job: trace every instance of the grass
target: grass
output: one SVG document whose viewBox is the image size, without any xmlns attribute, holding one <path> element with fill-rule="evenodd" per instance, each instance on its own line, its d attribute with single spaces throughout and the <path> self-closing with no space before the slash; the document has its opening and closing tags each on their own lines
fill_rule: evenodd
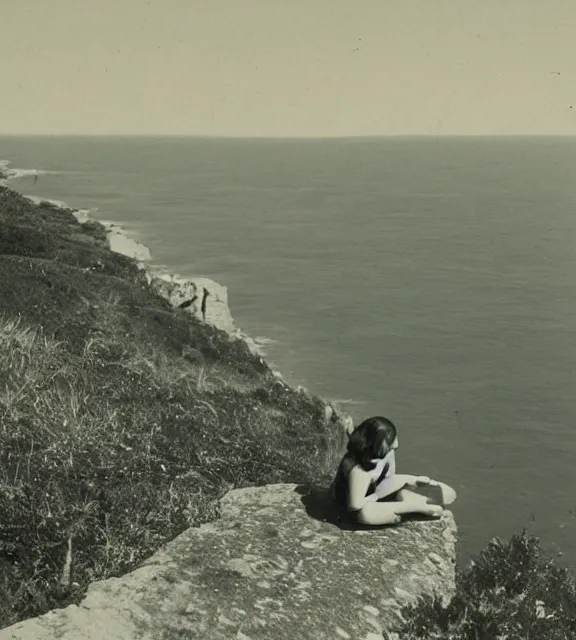
<svg viewBox="0 0 576 640">
<path fill-rule="evenodd" d="M 249 351 L 245 344 L 193 319 L 184 311 L 173 310 L 150 290 L 135 263 L 109 251 L 99 225 L 80 226 L 70 213 L 47 205 L 35 206 L 8 189 L 0 189 L 0 298 L 3 302 L 0 318 L 0 603 L 0 628 L 81 599 L 90 582 L 125 573 L 189 526 L 196 526 L 217 516 L 217 501 L 229 488 L 278 482 L 327 483 L 345 441 L 338 414 L 326 421 L 324 401 L 280 384 L 267 365 Z"/>
<path fill-rule="evenodd" d="M 327 442 L 339 433 L 322 422 L 320 401 L 285 390 L 264 374 L 242 381 L 238 372 L 230 371 L 231 384 L 227 384 L 228 372 L 215 364 L 208 374 L 204 364 L 189 363 L 184 357 L 168 359 L 151 341 L 135 340 L 119 345 L 103 331 L 88 339 L 82 354 L 70 354 L 65 344 L 16 320 L 0 319 L 0 426 L 0 507 L 3 517 L 0 527 L 3 581 L 0 585 L 0 601 L 13 603 L 13 611 L 4 624 L 62 604 L 75 592 L 70 582 L 77 582 L 81 591 L 92 581 L 125 572 L 184 529 L 214 517 L 215 500 L 232 487 L 289 480 L 297 482 L 325 480 L 334 462 L 324 456 Z M 73 580 L 61 580 L 70 543 L 73 547 Z"/>
<path fill-rule="evenodd" d="M 35 205 L 7 188 L 0 187 L 0 514 L 0 628 L 82 599 L 89 583 L 128 572 L 187 527 L 200 525 L 218 516 L 218 498 L 231 488 L 279 482 L 328 484 L 344 447 L 343 419 L 338 411 L 327 413 L 325 401 L 281 384 L 264 361 L 250 353 L 246 345 L 170 306 L 150 290 L 140 269 L 131 259 L 109 252 L 103 227 L 95 223 L 81 226 L 70 212 L 45 203 Z M 405 608 L 401 639 L 508 640 L 576 638 L 576 592 L 573 576 L 544 557 L 537 539 L 521 533 L 508 542 L 490 541 L 471 568 L 458 574 L 456 595 L 446 608 L 433 598 L 423 598 L 414 606 Z"/>
</svg>

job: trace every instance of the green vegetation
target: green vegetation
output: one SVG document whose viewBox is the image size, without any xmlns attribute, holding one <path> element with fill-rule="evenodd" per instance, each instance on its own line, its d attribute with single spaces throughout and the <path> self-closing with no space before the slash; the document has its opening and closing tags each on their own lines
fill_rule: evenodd
<svg viewBox="0 0 576 640">
<path fill-rule="evenodd" d="M 558 567 L 544 554 L 536 537 L 527 535 L 525 531 L 512 537 L 508 544 L 496 539 L 488 543 L 468 569 L 457 576 L 456 593 L 447 607 L 443 608 L 438 598 L 423 598 L 414 606 L 407 607 L 402 613 L 406 621 L 401 634 L 402 640 L 571 640 L 576 639 L 576 582 L 567 569 Z"/>
<path fill-rule="evenodd" d="M 46 203 L 35 205 L 7 188 L 0 187 L 0 519 L 0 628 L 82 599 L 89 582 L 125 573 L 189 526 L 197 526 L 217 516 L 218 500 L 229 488 L 280 482 L 329 483 L 345 443 L 338 412 L 328 421 L 323 400 L 281 385 L 268 366 L 243 343 L 192 318 L 185 310 L 176 310 L 151 291 L 136 262 L 108 250 L 104 228 L 96 223 L 80 225 L 71 213 Z M 456 595 L 445 609 L 437 599 L 425 598 L 405 609 L 402 639 L 507 640 L 565 640 L 576 637 L 576 589 L 573 577 L 544 557 L 537 540 L 522 533 L 507 543 L 491 541 L 472 567 L 458 576 Z"/>
</svg>

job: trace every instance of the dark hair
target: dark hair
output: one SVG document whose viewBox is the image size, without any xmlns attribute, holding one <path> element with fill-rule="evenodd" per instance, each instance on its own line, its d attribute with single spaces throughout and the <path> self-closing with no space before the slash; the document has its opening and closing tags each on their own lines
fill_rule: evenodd
<svg viewBox="0 0 576 640">
<path fill-rule="evenodd" d="M 355 463 L 359 465 L 366 471 L 373 469 L 375 465 L 370 460 L 377 458 L 381 458 L 383 454 L 387 453 L 397 436 L 397 431 L 396 427 L 392 421 L 384 417 L 376 416 L 366 420 L 356 427 L 349 437 L 347 448 L 349 455 L 354 459 Z"/>
</svg>

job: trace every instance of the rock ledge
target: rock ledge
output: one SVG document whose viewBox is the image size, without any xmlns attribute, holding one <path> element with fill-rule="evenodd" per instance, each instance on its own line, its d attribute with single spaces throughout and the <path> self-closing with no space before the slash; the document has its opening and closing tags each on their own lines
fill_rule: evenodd
<svg viewBox="0 0 576 640">
<path fill-rule="evenodd" d="M 325 491 L 289 484 L 280 484 L 233 490 L 222 499 L 220 520 L 187 530 L 128 575 L 93 583 L 80 606 L 72 605 L 0 630 L 0 640 L 205 640 L 336 640 L 376 640 L 395 630 L 401 606 L 422 593 L 436 592 L 448 599 L 454 591 L 456 527 L 452 513 L 447 511 L 438 521 L 412 520 L 393 528 L 359 529 L 346 524 L 326 499 Z"/>
</svg>

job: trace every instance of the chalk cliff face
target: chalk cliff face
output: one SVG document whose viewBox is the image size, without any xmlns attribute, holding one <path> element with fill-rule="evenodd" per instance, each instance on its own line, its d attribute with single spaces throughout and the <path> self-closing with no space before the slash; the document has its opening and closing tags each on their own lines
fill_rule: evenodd
<svg viewBox="0 0 576 640">
<path fill-rule="evenodd" d="M 394 528 L 363 529 L 346 528 L 321 491 L 283 484 L 233 490 L 222 499 L 220 520 L 184 532 L 135 571 L 123 577 L 94 583 L 79 606 L 73 605 L 0 630 L 0 640 L 137 640 L 165 640 L 188 638 L 198 640 L 260 639 L 297 640 L 375 640 L 394 637 L 401 607 L 419 594 L 437 592 L 447 600 L 454 591 L 455 526 L 452 514 L 446 511 L 439 521 L 411 521 Z"/>
<path fill-rule="evenodd" d="M 148 281 L 154 291 L 170 302 L 172 306 L 186 309 L 197 318 L 222 330 L 232 334 L 235 330 L 234 323 L 228 305 L 227 288 L 209 279 L 203 278 L 186 279 L 179 276 L 165 274 L 155 275 L 149 271 L 147 275 Z"/>
<path fill-rule="evenodd" d="M 209 278 L 188 278 L 175 274 L 167 273 L 156 268 L 149 266 L 151 255 L 148 248 L 129 236 L 118 224 L 106 222 L 101 222 L 107 233 L 107 239 L 110 250 L 133 258 L 145 273 L 148 283 L 156 293 L 165 299 L 175 308 L 183 308 L 199 319 L 236 337 L 246 337 L 236 328 L 228 306 L 227 288 Z M 74 210 L 73 214 L 81 224 L 92 221 L 90 214 L 85 211 Z"/>
<path fill-rule="evenodd" d="M 151 256 L 148 248 L 131 238 L 116 224 L 104 223 L 107 233 L 108 244 L 112 251 L 126 255 L 136 260 L 140 268 L 144 271 L 148 283 L 155 292 L 169 302 L 172 307 L 184 309 L 197 318 L 229 334 L 231 338 L 244 340 L 252 352 L 262 356 L 262 352 L 258 343 L 235 326 L 228 304 L 228 295 L 226 287 L 210 279 L 199 277 L 187 278 L 176 274 L 168 273 L 149 266 Z M 76 211 L 74 215 L 82 224 L 92 219 L 84 213 Z"/>
</svg>

